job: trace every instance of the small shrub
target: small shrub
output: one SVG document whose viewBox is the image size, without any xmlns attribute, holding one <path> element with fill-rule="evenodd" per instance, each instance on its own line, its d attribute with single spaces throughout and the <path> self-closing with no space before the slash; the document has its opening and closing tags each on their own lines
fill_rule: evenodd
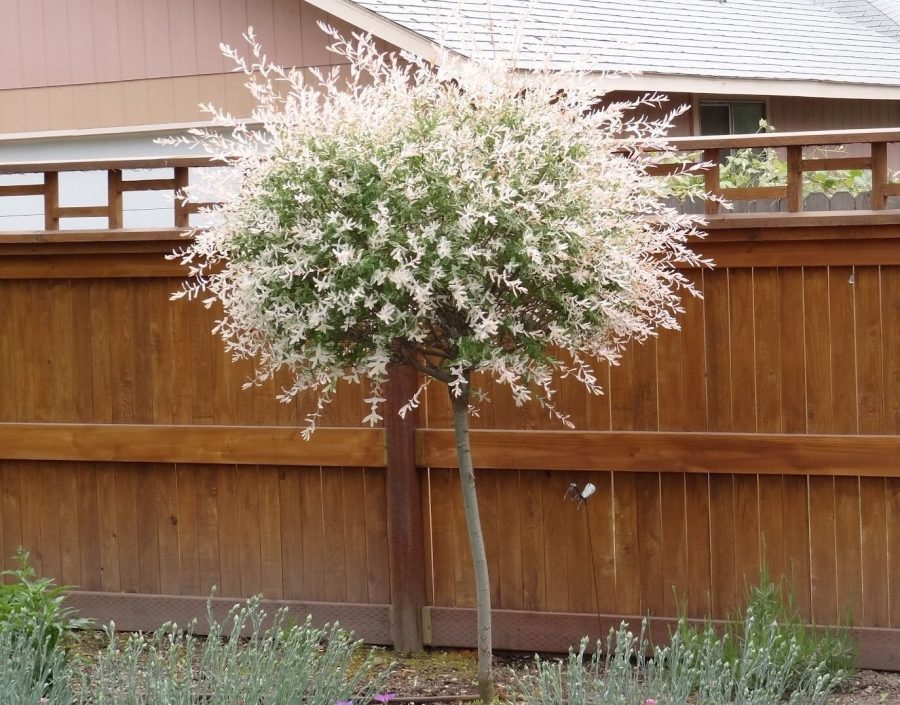
<svg viewBox="0 0 900 705">
<path fill-rule="evenodd" d="M 796 687 L 802 671 L 810 664 L 822 664 L 826 672 L 832 674 L 838 685 L 855 671 L 856 651 L 855 645 L 847 630 L 838 628 L 812 628 L 807 626 L 799 612 L 793 594 L 771 580 L 766 567 L 762 567 L 756 584 L 748 588 L 746 614 L 737 614 L 730 620 L 725 633 L 726 655 L 731 663 L 737 663 L 746 650 L 764 648 L 773 638 L 772 631 L 777 631 L 779 643 L 793 643 L 797 653 L 791 656 L 799 671 L 788 675 L 788 689 Z M 771 656 L 780 657 L 782 653 L 775 651 Z"/>
<path fill-rule="evenodd" d="M 315 628 L 308 619 L 303 624 L 291 624 L 285 611 L 276 612 L 269 626 L 259 598 L 254 598 L 232 609 L 224 623 L 218 623 L 209 612 L 209 632 L 205 640 L 195 637 L 191 629 L 183 630 L 172 624 L 165 625 L 151 635 L 133 634 L 123 639 L 115 634 L 113 625 L 108 629 L 109 645 L 100 655 L 95 671 L 85 675 L 81 691 L 84 705 L 191 705 L 200 702 L 210 705 L 234 705 L 238 703 L 274 705 L 330 705 L 347 700 L 362 705 L 371 701 L 382 681 L 380 677 L 372 677 L 372 655 L 354 658 L 361 643 L 337 625 Z"/>
<path fill-rule="evenodd" d="M 48 668 L 58 666 L 58 654 L 66 636 L 75 630 L 89 626 L 91 621 L 75 617 L 75 612 L 64 605 L 69 586 L 57 586 L 51 578 L 38 578 L 28 562 L 29 553 L 20 548 L 16 555 L 19 565 L 17 569 L 4 571 L 0 575 L 14 577 L 15 582 L 0 585 L 0 630 L 11 644 L 19 644 L 23 651 L 23 656 L 34 657 L 35 680 L 40 681 Z"/>
</svg>

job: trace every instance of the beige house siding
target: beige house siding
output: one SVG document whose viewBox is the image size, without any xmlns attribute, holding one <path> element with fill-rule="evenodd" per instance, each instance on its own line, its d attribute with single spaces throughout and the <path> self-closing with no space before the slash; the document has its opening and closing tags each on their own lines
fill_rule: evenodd
<svg viewBox="0 0 900 705">
<path fill-rule="evenodd" d="M 329 65 L 337 58 L 326 50 L 325 37 L 315 24 L 322 20 L 349 34 L 349 25 L 299 0 L 121 0 L 0 0 L 0 14 L 7 29 L 0 44 L 0 89 L 11 89 L 88 84 L 225 73 L 230 69 L 219 50 L 219 42 L 243 47 L 242 33 L 251 25 L 271 58 L 282 65 L 305 66 Z"/>
<path fill-rule="evenodd" d="M 790 131 L 856 129 L 890 127 L 900 127 L 900 101 L 854 100 L 845 100 L 787 97 L 770 97 L 768 103 L 769 122 L 780 132 Z"/>
<path fill-rule="evenodd" d="M 9 30 L 0 42 L 0 134 L 188 123 L 207 119 L 197 105 L 209 102 L 242 117 L 250 112 L 250 96 L 219 51 L 220 40 L 243 48 L 242 32 L 251 24 L 270 57 L 285 66 L 332 66 L 338 59 L 326 49 L 328 38 L 315 26 L 318 21 L 330 22 L 348 36 L 353 28 L 301 0 L 28 0 L 0 0 L 0 16 Z M 850 100 L 772 97 L 767 99 L 769 120 L 780 131 L 900 126 L 900 101 Z M 674 137 L 697 133 L 695 109 L 676 119 Z M 683 103 L 695 107 L 700 97 L 685 93 L 671 95 L 665 111 Z M 728 99 L 728 95 L 703 97 Z M 628 94 L 612 93 L 610 99 Z"/>
<path fill-rule="evenodd" d="M 250 94 L 243 86 L 245 76 L 236 74 L 210 74 L 212 75 L 178 77 L 0 91 L 0 134 L 196 122 L 210 118 L 199 109 L 199 103 L 212 103 L 242 117 L 250 111 Z"/>
</svg>

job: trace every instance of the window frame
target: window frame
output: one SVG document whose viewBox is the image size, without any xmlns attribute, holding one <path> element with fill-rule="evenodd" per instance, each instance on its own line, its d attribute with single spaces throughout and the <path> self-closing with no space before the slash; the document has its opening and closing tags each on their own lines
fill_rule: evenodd
<svg viewBox="0 0 900 705">
<path fill-rule="evenodd" d="M 700 112 L 701 104 L 706 103 L 730 104 L 737 103 L 761 103 L 763 106 L 763 111 L 764 119 L 768 120 L 770 113 L 770 101 L 768 96 L 727 96 L 712 94 L 694 94 L 692 101 L 692 110 L 693 116 L 692 125 L 693 135 L 697 136 L 701 135 Z M 729 134 L 737 134 L 733 132 Z"/>
</svg>

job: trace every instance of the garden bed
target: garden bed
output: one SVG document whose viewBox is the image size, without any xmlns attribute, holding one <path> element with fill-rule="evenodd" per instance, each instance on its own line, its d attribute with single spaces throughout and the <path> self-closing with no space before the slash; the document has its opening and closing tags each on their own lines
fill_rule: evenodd
<svg viewBox="0 0 900 705">
<path fill-rule="evenodd" d="M 396 702 L 443 703 L 466 702 L 474 698 L 477 691 L 476 677 L 477 654 L 471 650 L 429 650 L 420 654 L 398 654 L 390 650 L 366 649 L 372 651 L 375 665 L 381 668 L 393 667 L 383 690 L 398 695 Z M 863 670 L 851 677 L 843 689 L 831 696 L 828 702 L 834 705 L 900 705 L 900 673 L 892 673 Z M 496 674 L 500 699 L 505 702 L 515 701 L 514 683 L 516 675 L 533 668 L 533 656 L 523 653 L 503 653 L 495 655 Z M 107 639 L 104 632 L 80 632 L 70 643 L 70 654 L 88 670 L 100 651 L 107 647 Z M 542 658 L 553 659 L 554 655 L 545 654 Z"/>
</svg>

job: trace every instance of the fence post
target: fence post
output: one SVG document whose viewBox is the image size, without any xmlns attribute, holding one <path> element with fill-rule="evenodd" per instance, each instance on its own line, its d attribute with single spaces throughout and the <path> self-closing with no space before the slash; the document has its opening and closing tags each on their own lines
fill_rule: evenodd
<svg viewBox="0 0 900 705">
<path fill-rule="evenodd" d="M 394 365 L 390 368 L 385 398 L 384 420 L 386 449 L 387 523 L 392 613 L 392 635 L 394 648 L 401 652 L 421 651 L 423 647 L 422 612 L 425 602 L 425 572 L 421 491 L 415 460 L 415 432 L 418 425 L 418 414 L 415 409 L 401 419 L 398 412 L 417 389 L 418 381 L 415 369 L 408 365 Z"/>
</svg>

